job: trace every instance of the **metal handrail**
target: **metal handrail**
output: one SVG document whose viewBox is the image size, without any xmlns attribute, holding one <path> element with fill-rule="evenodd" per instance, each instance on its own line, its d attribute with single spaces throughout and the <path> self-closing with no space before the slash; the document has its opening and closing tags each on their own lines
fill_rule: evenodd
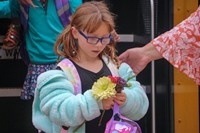
<svg viewBox="0 0 200 133">
<path fill-rule="evenodd" d="M 153 60 L 151 63 L 151 78 L 152 94 L 152 133 L 156 133 L 156 124 L 155 109 L 155 64 Z M 154 1 L 152 0 L 150 0 L 151 10 L 151 39 L 154 39 L 154 33 L 155 35 L 154 28 Z"/>
</svg>

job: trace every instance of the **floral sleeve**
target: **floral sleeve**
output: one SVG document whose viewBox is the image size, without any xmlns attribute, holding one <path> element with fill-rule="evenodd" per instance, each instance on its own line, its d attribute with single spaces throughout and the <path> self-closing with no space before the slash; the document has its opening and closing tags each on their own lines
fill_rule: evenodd
<svg viewBox="0 0 200 133">
<path fill-rule="evenodd" d="M 200 7 L 186 19 L 169 31 L 168 31 L 161 35 L 156 38 L 151 42 L 166 60 L 168 60 L 173 66 L 177 68 L 182 72 L 189 76 L 189 77 L 194 79 L 197 84 L 200 85 Z"/>
</svg>

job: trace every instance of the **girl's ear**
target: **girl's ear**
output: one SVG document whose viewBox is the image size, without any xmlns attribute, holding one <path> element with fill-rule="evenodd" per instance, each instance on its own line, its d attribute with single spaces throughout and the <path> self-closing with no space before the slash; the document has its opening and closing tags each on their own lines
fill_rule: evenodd
<svg viewBox="0 0 200 133">
<path fill-rule="evenodd" d="M 78 32 L 76 28 L 75 27 L 71 27 L 71 31 L 74 38 L 77 39 L 78 37 Z"/>
</svg>

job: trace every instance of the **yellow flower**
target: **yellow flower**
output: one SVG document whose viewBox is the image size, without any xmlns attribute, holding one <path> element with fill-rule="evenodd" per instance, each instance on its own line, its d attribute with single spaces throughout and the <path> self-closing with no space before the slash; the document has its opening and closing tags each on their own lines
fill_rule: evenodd
<svg viewBox="0 0 200 133">
<path fill-rule="evenodd" d="M 98 100 L 106 99 L 107 98 L 113 96 L 117 93 L 115 89 L 116 84 L 112 82 L 110 78 L 104 76 L 104 77 L 101 78 L 97 80 L 98 81 L 94 83 L 92 87 L 92 93 L 94 97 Z"/>
</svg>

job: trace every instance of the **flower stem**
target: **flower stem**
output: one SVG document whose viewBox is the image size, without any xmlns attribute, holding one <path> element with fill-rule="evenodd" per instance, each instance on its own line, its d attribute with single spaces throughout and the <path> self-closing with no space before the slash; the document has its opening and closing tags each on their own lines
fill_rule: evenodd
<svg viewBox="0 0 200 133">
<path fill-rule="evenodd" d="M 101 117 L 99 121 L 98 126 L 101 126 L 101 124 L 103 117 L 105 113 L 105 111 L 104 109 L 101 115 Z"/>
</svg>

